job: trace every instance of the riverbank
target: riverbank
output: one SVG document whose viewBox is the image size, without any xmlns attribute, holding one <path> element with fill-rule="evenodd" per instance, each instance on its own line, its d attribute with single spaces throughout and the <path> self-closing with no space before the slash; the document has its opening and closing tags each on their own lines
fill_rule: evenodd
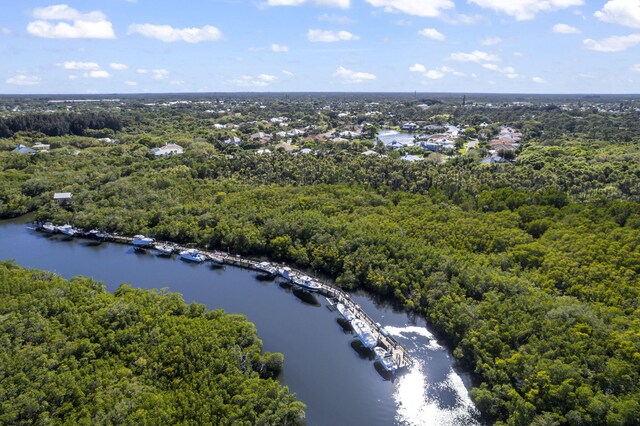
<svg viewBox="0 0 640 426">
<path fill-rule="evenodd" d="M 201 248 L 181 245 L 170 241 L 158 242 L 162 247 L 170 247 L 173 252 L 180 253 L 190 250 L 195 250 L 216 265 L 223 264 L 235 266 L 276 276 L 280 276 L 305 291 L 317 291 L 324 296 L 331 299 L 331 306 L 337 303 L 343 304 L 358 319 L 364 322 L 373 332 L 379 346 L 390 353 L 397 365 L 397 372 L 404 372 L 414 364 L 408 352 L 395 338 L 387 333 L 382 324 L 373 320 L 350 296 L 341 289 L 326 281 L 307 276 L 304 272 L 288 266 L 230 254 L 225 252 L 211 251 Z M 143 236 L 125 236 L 100 232 L 96 230 L 89 231 L 73 228 L 71 224 L 63 225 L 57 225 L 49 223 L 33 222 L 33 229 L 50 234 L 59 233 L 69 238 L 85 238 L 100 242 L 106 241 L 134 246 L 137 250 L 156 250 L 152 241 L 142 247 L 137 240 L 148 238 Z M 317 285 L 311 288 L 304 283 L 310 283 Z M 163 251 L 161 254 L 168 254 Z"/>
<path fill-rule="evenodd" d="M 67 278 L 82 275 L 103 281 L 109 291 L 114 292 L 122 282 L 130 283 L 137 288 L 162 288 L 182 294 L 186 301 L 203 303 L 210 309 L 222 309 L 231 313 L 243 313 L 256 327 L 265 351 L 280 352 L 285 355 L 285 366 L 279 381 L 290 388 L 307 406 L 307 424 L 313 425 L 356 424 L 386 425 L 399 423 L 411 425 L 478 425 L 478 414 L 469 398 L 470 376 L 455 365 L 455 360 L 437 340 L 421 318 L 408 315 L 389 304 L 378 304 L 364 291 L 350 292 L 350 296 L 375 321 L 381 323 L 409 352 L 416 364 L 393 382 L 383 379 L 368 358 L 363 358 L 352 346 L 354 338 L 351 332 L 345 332 L 336 321 L 336 313 L 319 306 L 310 305 L 293 296 L 290 288 L 277 286 L 277 282 L 256 280 L 256 272 L 231 266 L 219 270 L 180 261 L 177 257 L 167 258 L 135 252 L 131 246 L 108 243 L 94 245 L 88 240 L 78 239 L 67 241 L 60 235 L 49 236 L 27 230 L 24 220 L 0 221 L 0 259 L 13 259 L 21 265 L 53 271 Z"/>
</svg>

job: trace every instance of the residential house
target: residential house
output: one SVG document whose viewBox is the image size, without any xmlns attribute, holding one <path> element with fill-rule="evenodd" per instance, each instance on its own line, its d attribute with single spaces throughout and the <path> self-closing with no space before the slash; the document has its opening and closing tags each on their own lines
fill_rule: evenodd
<svg viewBox="0 0 640 426">
<path fill-rule="evenodd" d="M 405 147 L 406 146 L 399 142 L 395 140 L 385 146 L 387 146 L 387 148 L 394 149 L 401 149 Z"/>
<path fill-rule="evenodd" d="M 339 135 L 341 138 L 350 139 L 358 138 L 362 136 L 361 133 L 357 132 L 351 131 L 346 130 L 339 133 Z"/>
<path fill-rule="evenodd" d="M 254 141 L 258 141 L 263 144 L 268 142 L 272 140 L 272 135 L 267 133 L 262 132 L 258 132 L 253 134 L 249 137 L 249 139 Z"/>
<path fill-rule="evenodd" d="M 13 152 L 17 152 L 23 154 L 35 154 L 37 151 L 33 149 L 22 144 L 19 144 L 14 150 L 13 148 Z"/>
<path fill-rule="evenodd" d="M 236 136 L 231 137 L 231 138 L 224 140 L 224 143 L 228 145 L 239 145 L 242 143 L 242 139 Z"/>
<path fill-rule="evenodd" d="M 34 144 L 31 148 L 38 151 L 39 152 L 48 152 L 50 148 L 50 144 L 46 144 L 42 143 L 39 142 L 39 143 Z"/>
<path fill-rule="evenodd" d="M 401 159 L 405 161 L 412 162 L 424 161 L 424 158 L 417 155 L 415 155 L 405 154 Z"/>
<path fill-rule="evenodd" d="M 156 157 L 182 154 L 184 150 L 181 146 L 172 143 L 170 144 L 166 144 L 164 147 L 151 149 L 151 151 Z"/>
</svg>

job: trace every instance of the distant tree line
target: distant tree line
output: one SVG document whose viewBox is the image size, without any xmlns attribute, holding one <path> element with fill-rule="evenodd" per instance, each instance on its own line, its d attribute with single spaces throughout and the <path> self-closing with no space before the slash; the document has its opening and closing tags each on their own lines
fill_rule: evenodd
<svg viewBox="0 0 640 426">
<path fill-rule="evenodd" d="M 97 130 L 102 129 L 110 129 L 115 132 L 122 128 L 122 122 L 120 118 L 112 114 L 103 112 L 82 112 L 80 113 L 27 113 L 11 115 L 7 117 L 0 118 L 0 137 L 6 138 L 11 137 L 18 132 L 39 132 L 47 136 L 84 135 L 86 130 L 91 129 Z"/>
</svg>

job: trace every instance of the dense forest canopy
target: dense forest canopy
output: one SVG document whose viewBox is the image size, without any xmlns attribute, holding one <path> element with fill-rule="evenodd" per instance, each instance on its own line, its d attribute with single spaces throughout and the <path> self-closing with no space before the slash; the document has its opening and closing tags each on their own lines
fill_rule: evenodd
<svg viewBox="0 0 640 426">
<path fill-rule="evenodd" d="M 25 269 L 3 261 L 0 265 L 0 372 L 0 424 L 213 424 L 220 425 L 297 424 L 304 416 L 304 405 L 272 378 L 282 366 L 282 354 L 263 353 L 253 325 L 242 316 L 226 314 L 221 311 L 206 311 L 202 304 L 185 304 L 180 295 L 136 289 L 124 284 L 113 294 L 108 293 L 100 283 L 80 277 L 67 281 L 49 272 Z"/>
<path fill-rule="evenodd" d="M 365 288 L 427 318 L 448 340 L 454 355 L 482 380 L 471 394 L 479 409 L 492 420 L 512 424 L 635 424 L 640 415 L 640 112 L 635 98 L 518 99 L 469 97 L 464 108 L 455 97 L 372 96 L 285 97 L 197 97 L 181 99 L 131 99 L 117 104 L 73 106 L 80 114 L 102 109 L 122 122 L 116 143 L 85 134 L 46 137 L 34 127 L 0 140 L 0 213 L 5 218 L 35 210 L 36 217 L 128 234 L 143 233 L 162 238 L 247 254 L 262 254 L 329 273 L 342 288 Z M 417 153 L 415 146 L 392 151 L 370 135 L 382 128 L 397 128 L 409 120 L 438 129 L 451 125 L 460 126 L 459 151 L 445 153 L 423 152 L 424 161 L 402 161 L 401 155 Z M 506 125 L 522 131 L 522 142 L 508 162 L 486 163 L 487 143 Z M 249 139 L 256 132 L 276 134 L 282 126 L 269 120 L 286 115 L 288 128 L 304 128 L 307 133 L 284 142 L 278 137 L 267 143 Z M 9 152 L 19 143 L 31 144 L 39 140 L 51 144 L 50 152 L 31 155 Z M 180 143 L 185 154 L 156 158 L 149 149 L 169 142 Z M 359 128 L 362 136 L 346 141 L 324 140 L 315 135 Z M 63 208 L 52 202 L 52 193 L 60 191 L 73 192 L 73 205 Z M 231 135 L 243 140 L 239 145 L 224 143 Z M 256 148 L 271 147 L 271 154 L 256 154 Z M 41 103 L 23 100 L 35 111 Z M 467 148 L 470 140 L 477 141 L 477 148 Z M 367 149 L 382 155 L 361 155 Z M 290 147 L 310 149 L 290 153 Z"/>
</svg>

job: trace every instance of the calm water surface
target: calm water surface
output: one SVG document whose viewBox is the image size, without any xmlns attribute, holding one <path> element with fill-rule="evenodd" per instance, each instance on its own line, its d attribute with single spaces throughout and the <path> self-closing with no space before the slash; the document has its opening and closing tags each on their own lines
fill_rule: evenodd
<svg viewBox="0 0 640 426">
<path fill-rule="evenodd" d="M 411 321 L 406 314 L 394 311 L 391 307 L 378 305 L 363 292 L 351 295 L 371 317 L 380 322 L 408 348 L 416 363 L 413 369 L 392 382 L 384 379 L 375 369 L 372 361 L 363 358 L 352 348 L 353 336 L 342 329 L 336 320 L 337 314 L 326 309 L 326 299 L 317 295 L 318 306 L 305 303 L 275 282 L 258 281 L 254 272 L 228 266 L 224 269 L 213 270 L 207 265 L 194 265 L 175 259 L 160 258 L 150 254 L 137 254 L 129 246 L 107 243 L 93 247 L 84 240 L 65 241 L 59 236 L 48 236 L 28 230 L 25 225 L 27 218 L 0 222 L 0 260 L 13 259 L 20 265 L 53 271 L 67 278 L 80 274 L 103 281 L 109 292 L 125 282 L 140 288 L 167 288 L 171 291 L 181 293 L 186 301 L 202 303 L 211 309 L 223 308 L 227 312 L 244 314 L 255 324 L 266 351 L 281 352 L 285 355 L 285 366 L 281 381 L 307 405 L 307 424 L 313 425 L 479 425 L 477 411 L 468 397 L 469 377 L 453 368 L 453 359 L 428 330 L 423 320 Z"/>
</svg>

